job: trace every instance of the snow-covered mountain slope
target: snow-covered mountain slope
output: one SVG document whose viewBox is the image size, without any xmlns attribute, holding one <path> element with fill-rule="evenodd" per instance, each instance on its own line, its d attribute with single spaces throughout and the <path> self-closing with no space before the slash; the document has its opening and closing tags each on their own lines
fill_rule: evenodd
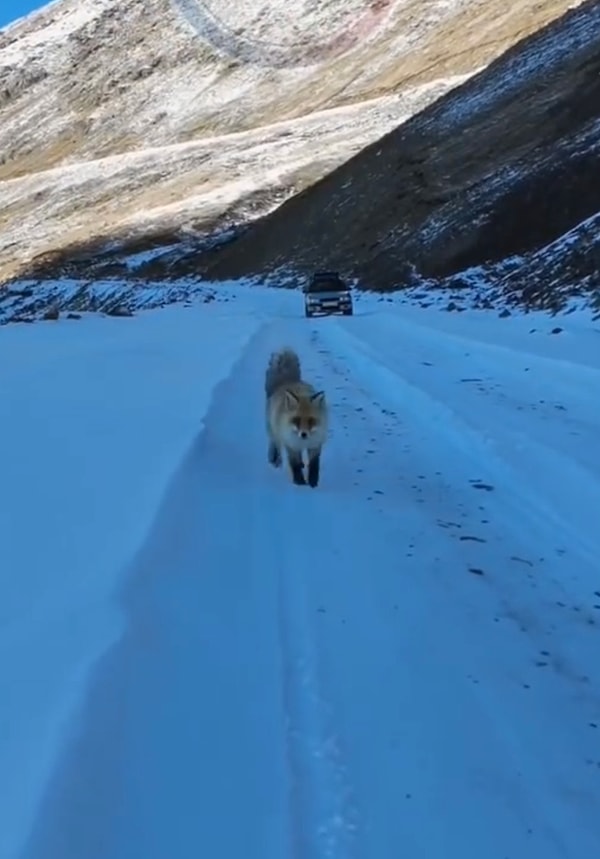
<svg viewBox="0 0 600 859">
<path fill-rule="evenodd" d="M 56 0 L 39 13 L 0 31 L 0 278 L 7 277 L 37 255 L 91 240 L 177 231 L 182 225 L 211 226 L 225 215 L 248 217 L 248 198 L 253 199 L 252 212 L 267 210 L 296 190 L 302 189 L 499 55 L 507 47 L 565 11 L 570 0 L 525 0 L 515 5 L 492 0 L 307 0 L 303 2 L 216 0 Z"/>
<path fill-rule="evenodd" d="M 475 266 L 495 264 L 494 281 L 517 297 L 528 290 L 531 303 L 560 306 L 565 294 L 598 291 L 598 256 L 594 228 L 600 208 L 600 3 L 587 2 L 518 44 L 480 73 L 360 153 L 305 192 L 290 199 L 222 251 L 207 258 L 202 269 L 210 279 L 261 273 L 277 281 L 285 269 L 304 275 L 316 266 L 333 267 L 358 280 L 367 288 L 393 289 L 409 285 L 419 277 L 441 280 Z M 529 280 L 535 269 L 538 273 L 536 289 Z M 501 275 L 509 270 L 511 277 L 503 284 Z M 523 268 L 515 267 L 517 257 L 523 259 Z M 190 269 L 187 260 L 178 275 Z"/>
<path fill-rule="evenodd" d="M 0 689 L 0 856 L 4 859 L 184 859 L 243 856 L 247 859 L 482 859 L 591 859 L 600 845 L 598 802 L 600 706 L 599 611 L 600 410 L 598 333 L 583 313 L 566 316 L 561 334 L 541 312 L 500 320 L 485 311 L 445 314 L 397 305 L 392 297 L 362 297 L 354 319 L 303 320 L 300 296 L 292 291 L 220 287 L 213 302 L 144 313 L 133 319 L 100 319 L 6 327 L 0 340 L 4 464 L 0 486 Z M 299 349 L 306 375 L 325 389 L 333 412 L 319 488 L 298 488 L 266 462 L 262 382 L 269 351 L 286 343 Z"/>
</svg>

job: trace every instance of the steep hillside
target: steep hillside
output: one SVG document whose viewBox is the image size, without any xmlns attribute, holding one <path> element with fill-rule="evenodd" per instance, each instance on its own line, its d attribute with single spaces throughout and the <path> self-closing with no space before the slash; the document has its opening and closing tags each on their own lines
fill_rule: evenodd
<svg viewBox="0 0 600 859">
<path fill-rule="evenodd" d="M 291 194 L 303 189 L 497 57 L 507 47 L 564 12 L 570 0 L 524 0 L 516 6 L 493 0 L 307 0 L 293 4 L 279 0 L 243 4 L 230 0 L 98 0 L 56 0 L 44 10 L 0 31 L 0 280 L 23 269 L 34 257 L 90 241 L 177 233 L 182 227 L 204 230 L 226 220 L 246 220 L 271 209 Z"/>
<path fill-rule="evenodd" d="M 317 265 L 335 266 L 367 287 L 384 289 L 410 284 L 418 276 L 439 280 L 481 264 L 498 264 L 489 270 L 491 280 L 531 300 L 541 300 L 540 289 L 567 281 L 588 290 L 597 288 L 597 244 L 594 230 L 582 223 L 600 211 L 600 3 L 582 5 L 513 49 L 485 70 L 262 220 L 221 254 L 208 270 L 212 277 L 228 277 L 255 272 L 278 273 L 283 268 L 304 272 Z M 537 274 L 537 291 L 527 283 L 535 270 Z M 513 258 L 509 278 L 503 260 Z M 527 255 L 520 266 L 513 257 Z"/>
</svg>

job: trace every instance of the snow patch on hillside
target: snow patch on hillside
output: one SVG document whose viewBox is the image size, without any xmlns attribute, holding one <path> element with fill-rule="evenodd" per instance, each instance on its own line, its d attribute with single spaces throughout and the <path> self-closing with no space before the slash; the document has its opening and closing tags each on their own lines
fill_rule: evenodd
<svg viewBox="0 0 600 859">
<path fill-rule="evenodd" d="M 519 92 L 525 81 L 547 73 L 548 68 L 557 68 L 565 57 L 572 57 L 573 53 L 582 52 L 597 39 L 597 33 L 600 26 L 600 4 L 587 2 L 581 9 L 579 4 L 572 4 L 570 17 L 563 20 L 561 28 L 542 31 L 533 37 L 526 51 L 519 51 L 509 58 L 502 58 L 504 72 L 500 77 L 494 66 L 480 73 L 478 78 L 472 82 L 470 92 L 452 93 L 432 115 L 430 122 L 435 126 L 452 127 L 467 124 L 476 113 L 494 109 L 500 101 L 509 99 Z"/>
</svg>

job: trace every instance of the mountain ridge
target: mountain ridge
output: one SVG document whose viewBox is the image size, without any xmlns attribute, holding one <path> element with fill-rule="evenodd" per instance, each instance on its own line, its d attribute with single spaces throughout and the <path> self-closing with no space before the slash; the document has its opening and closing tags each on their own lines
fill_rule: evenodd
<svg viewBox="0 0 600 859">
<path fill-rule="evenodd" d="M 310 31 L 311 15 L 290 17 L 290 7 L 280 1 L 245 5 L 242 35 L 275 40 L 278 25 L 295 51 L 306 41 L 313 45 L 313 56 L 290 69 L 257 66 L 245 58 L 226 56 L 193 29 L 172 0 L 93 0 L 59 0 L 0 32 L 0 282 L 28 269 L 32 261 L 80 244 L 157 235 L 192 229 L 209 230 L 225 221 L 248 222 L 311 184 L 488 63 L 519 36 L 558 16 L 569 5 L 567 0 L 552 0 L 544 4 L 528 0 L 516 11 L 482 0 L 395 4 L 354 3 L 357 20 L 372 29 L 355 37 L 340 0 L 310 7 L 321 15 L 316 57 Z M 350 39 L 342 53 L 331 52 L 328 32 L 340 17 Z M 221 16 L 231 22 L 243 7 L 229 2 L 220 6 Z"/>
<path fill-rule="evenodd" d="M 489 66 L 319 181 L 250 227 L 245 235 L 204 263 L 203 274 L 210 279 L 233 278 L 242 273 L 273 280 L 285 269 L 301 278 L 316 266 L 336 267 L 366 288 L 392 289 L 409 285 L 420 276 L 429 282 L 451 278 L 471 267 L 496 266 L 493 281 L 503 284 L 503 260 L 518 256 L 558 252 L 561 237 L 569 233 L 571 242 L 580 243 L 579 256 L 586 290 L 594 292 L 600 284 L 592 275 L 587 255 L 598 253 L 590 244 L 589 219 L 600 211 L 600 4 L 587 2 L 510 49 Z M 571 252 L 563 285 L 554 276 L 553 287 L 577 290 L 578 270 Z M 504 285 L 524 284 L 514 272 Z M 302 223 L 301 234 L 290 229 L 291 223 Z"/>
</svg>

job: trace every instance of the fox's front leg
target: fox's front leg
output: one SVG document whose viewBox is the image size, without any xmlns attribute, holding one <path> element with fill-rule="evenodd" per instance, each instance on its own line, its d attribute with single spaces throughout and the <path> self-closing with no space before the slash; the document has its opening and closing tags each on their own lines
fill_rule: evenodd
<svg viewBox="0 0 600 859">
<path fill-rule="evenodd" d="M 304 476 L 303 467 L 302 453 L 287 448 L 287 452 L 288 460 L 292 476 L 293 482 L 298 485 L 305 485 L 306 481 Z"/>
<path fill-rule="evenodd" d="M 314 449 L 310 449 L 308 452 L 308 483 L 313 488 L 318 485 L 320 473 L 320 465 L 321 447 Z"/>
<path fill-rule="evenodd" d="M 282 462 L 281 450 L 273 439 L 269 440 L 268 453 L 268 462 L 275 467 L 278 468 L 281 466 Z"/>
<path fill-rule="evenodd" d="M 266 432 L 269 440 L 268 447 L 267 457 L 270 464 L 277 468 L 281 466 L 282 460 L 281 450 L 274 437 L 271 428 L 269 419 L 267 414 L 266 423 Z"/>
</svg>

